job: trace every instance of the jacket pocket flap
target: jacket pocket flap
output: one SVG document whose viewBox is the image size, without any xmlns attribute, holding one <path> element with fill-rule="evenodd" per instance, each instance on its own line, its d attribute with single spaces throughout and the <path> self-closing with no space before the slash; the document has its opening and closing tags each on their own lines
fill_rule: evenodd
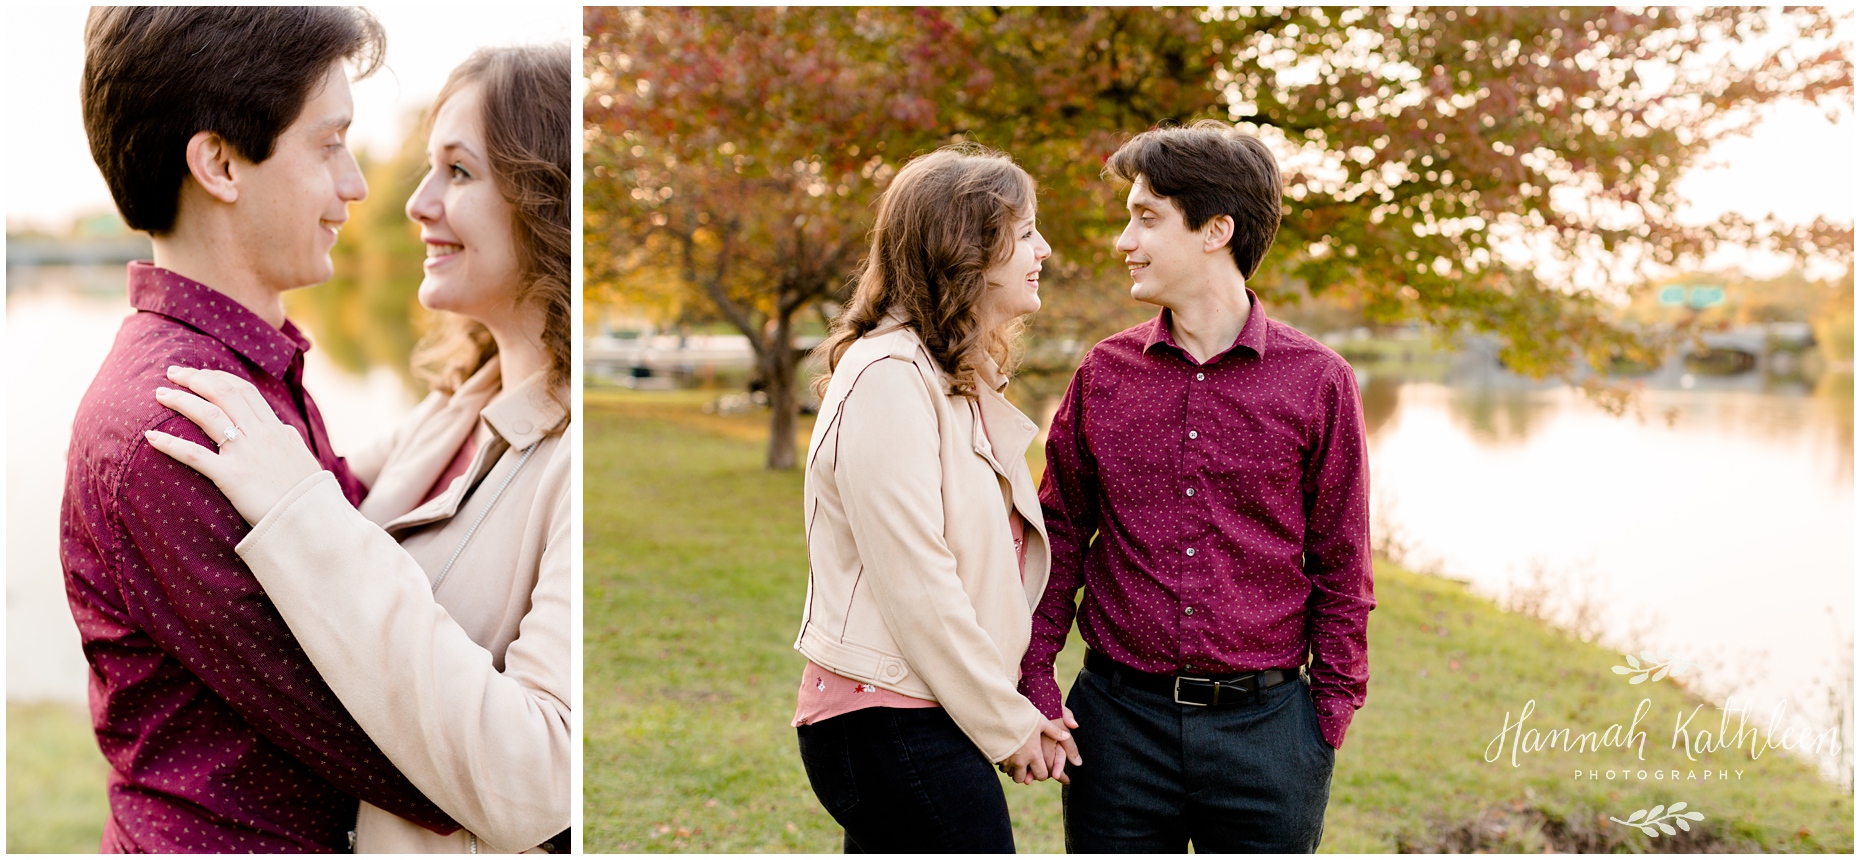
<svg viewBox="0 0 1860 860">
<path fill-rule="evenodd" d="M 912 674 L 907 664 L 898 656 L 885 654 L 870 648 L 843 641 L 834 641 L 827 637 L 816 637 L 804 643 L 807 651 L 814 652 L 809 656 L 823 666 L 837 673 L 856 680 L 895 686 L 903 684 Z M 909 686 L 918 686 L 914 682 Z"/>
</svg>

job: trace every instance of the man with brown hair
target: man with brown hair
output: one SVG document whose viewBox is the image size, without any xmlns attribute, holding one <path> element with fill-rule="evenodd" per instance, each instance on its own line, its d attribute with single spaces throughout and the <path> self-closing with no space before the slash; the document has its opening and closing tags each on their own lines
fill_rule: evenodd
<svg viewBox="0 0 1860 860">
<path fill-rule="evenodd" d="M 1076 852 L 1213 852 L 1310 852 L 1320 843 L 1334 754 L 1367 687 L 1366 620 L 1373 605 L 1367 512 L 1368 466 L 1361 410 L 1352 369 L 1329 348 L 1266 315 L 1246 282 L 1255 275 L 1280 223 L 1280 175 L 1274 156 L 1258 139 L 1215 121 L 1158 129 L 1136 136 L 1111 157 L 1107 172 L 1130 185 L 1128 226 L 1116 243 L 1133 275 L 1132 298 L 1163 307 L 1155 319 L 1097 343 L 1074 375 L 1050 430 L 1041 496 L 1054 563 L 1022 666 L 1022 689 L 1047 717 L 1076 721 L 1077 754 L 1069 768 L 1055 755 L 1053 769 L 1063 774 L 1067 849 Z M 1052 668 L 1076 613 L 1090 652 L 1063 708 Z"/>
<path fill-rule="evenodd" d="M 222 369 L 252 381 L 278 418 L 295 427 L 353 502 L 365 491 L 330 448 L 320 414 L 301 381 L 308 341 L 284 316 L 283 292 L 328 280 L 336 233 L 367 188 L 345 141 L 352 111 L 345 63 L 364 76 L 380 64 L 385 40 L 372 16 L 350 8 L 94 8 L 87 25 L 82 107 L 92 152 L 128 225 L 152 235 L 154 261 L 129 264 L 130 316 L 80 405 L 73 428 L 61 522 L 61 551 L 70 602 L 90 666 L 92 724 L 108 763 L 110 811 L 101 848 L 108 852 L 280 852 L 345 850 L 360 798 L 442 833 L 458 827 L 408 782 L 369 740 L 316 672 L 234 548 L 250 529 L 210 480 L 151 448 L 143 434 L 154 429 L 217 447 L 240 444 L 235 426 L 208 436 L 154 399 L 169 366 Z"/>
</svg>

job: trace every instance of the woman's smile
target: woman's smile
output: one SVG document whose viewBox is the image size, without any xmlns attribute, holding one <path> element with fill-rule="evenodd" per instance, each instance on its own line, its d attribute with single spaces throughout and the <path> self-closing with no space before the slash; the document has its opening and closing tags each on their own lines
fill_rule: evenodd
<svg viewBox="0 0 1860 860">
<path fill-rule="evenodd" d="M 465 250 L 463 245 L 429 238 L 424 240 L 426 244 L 426 257 L 424 263 L 424 268 L 430 271 L 453 261 Z"/>
</svg>

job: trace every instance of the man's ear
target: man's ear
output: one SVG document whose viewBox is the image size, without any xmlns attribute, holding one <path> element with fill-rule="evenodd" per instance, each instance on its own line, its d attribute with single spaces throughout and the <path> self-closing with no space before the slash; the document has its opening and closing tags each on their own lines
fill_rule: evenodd
<svg viewBox="0 0 1860 860">
<path fill-rule="evenodd" d="M 1235 223 L 1232 215 L 1223 214 L 1212 217 L 1201 229 L 1204 239 L 1204 252 L 1212 253 L 1226 247 L 1232 240 L 1235 230 Z"/>
<path fill-rule="evenodd" d="M 209 195 L 224 203 L 236 202 L 238 195 L 237 181 L 234 174 L 234 153 L 230 143 L 213 131 L 199 131 L 188 141 L 186 152 L 186 160 L 190 174 L 197 185 Z"/>
</svg>

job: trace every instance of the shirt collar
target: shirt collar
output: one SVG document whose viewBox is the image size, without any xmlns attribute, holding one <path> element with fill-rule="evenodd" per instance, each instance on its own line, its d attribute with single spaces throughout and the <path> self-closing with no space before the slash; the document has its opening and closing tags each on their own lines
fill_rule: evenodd
<svg viewBox="0 0 1860 860">
<path fill-rule="evenodd" d="M 1252 351 L 1256 357 L 1263 355 L 1265 343 L 1266 317 L 1262 304 L 1252 289 L 1245 288 L 1249 303 L 1248 317 L 1234 343 L 1212 357 L 1205 363 L 1212 364 L 1224 356 L 1236 346 L 1243 346 Z M 1172 316 L 1169 309 L 1165 308 L 1152 320 L 1144 346 L 1144 352 L 1148 352 L 1160 344 L 1180 352 L 1185 352 L 1174 341 L 1170 323 Z"/>
<path fill-rule="evenodd" d="M 565 425 L 570 417 L 564 404 L 568 401 L 567 387 L 558 387 L 551 393 L 547 382 L 550 370 L 543 368 L 517 384 L 506 388 L 483 409 L 481 414 L 486 423 L 514 448 L 524 448 Z M 470 392 L 496 389 L 500 381 L 500 363 L 492 359 L 463 385 L 455 396 L 467 396 Z"/>
<path fill-rule="evenodd" d="M 292 322 L 286 321 L 282 329 L 276 328 L 231 298 L 203 284 L 145 261 L 134 261 L 128 265 L 128 290 L 131 303 L 136 309 L 166 316 L 192 327 L 216 339 L 273 377 L 282 378 L 299 355 L 311 348 L 311 343 Z"/>
</svg>

